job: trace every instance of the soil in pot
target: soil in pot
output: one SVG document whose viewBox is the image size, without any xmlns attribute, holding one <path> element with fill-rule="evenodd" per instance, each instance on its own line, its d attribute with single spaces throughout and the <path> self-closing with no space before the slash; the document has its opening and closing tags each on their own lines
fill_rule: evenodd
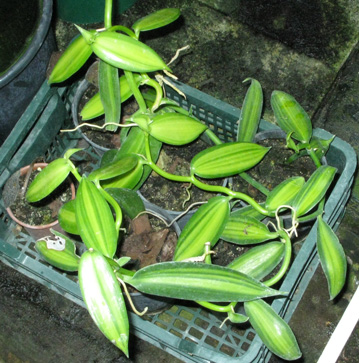
<svg viewBox="0 0 359 363">
<path fill-rule="evenodd" d="M 188 189 L 190 185 L 187 183 L 182 183 L 171 181 L 160 176 L 153 171 L 140 190 L 141 194 L 150 202 L 167 210 L 174 211 L 179 211 L 184 210 L 193 203 L 198 202 L 206 202 L 216 194 L 204 191 L 193 186 Z M 209 144 L 201 139 L 198 139 L 190 144 L 183 146 L 174 146 L 163 144 L 157 164 L 159 167 L 167 172 L 178 175 L 187 176 L 190 172 L 190 163 L 193 157 L 199 152 L 209 147 Z M 223 185 L 224 179 L 207 179 L 201 181 L 211 185 Z"/>
<path fill-rule="evenodd" d="M 66 181 L 50 195 L 39 202 L 33 203 L 28 203 L 25 198 L 27 188 L 42 169 L 36 169 L 29 174 L 19 175 L 13 175 L 11 182 L 11 187 L 8 186 L 6 192 L 4 189 L 4 201 L 7 200 L 5 196 L 8 192 L 10 187 L 12 196 L 12 200 L 8 206 L 9 206 L 12 212 L 17 219 L 31 226 L 39 226 L 51 224 L 57 220 L 59 210 L 62 206 L 64 204 L 72 199 L 73 192 L 69 181 Z"/>
<path fill-rule="evenodd" d="M 307 181 L 316 168 L 311 158 L 308 156 L 301 157 L 289 164 L 287 162 L 288 158 L 292 156 L 294 152 L 291 150 L 286 148 L 286 141 L 283 139 L 266 139 L 257 143 L 260 145 L 271 148 L 262 161 L 247 172 L 251 177 L 265 186 L 268 190 L 272 190 L 276 186 L 287 179 L 296 176 L 302 176 Z M 262 202 L 265 201 L 265 196 L 255 188 L 239 177 L 235 177 L 233 180 L 233 184 L 232 189 L 236 191 L 240 191 L 249 195 L 258 202 Z"/>
<path fill-rule="evenodd" d="M 307 181 L 316 168 L 312 160 L 309 156 L 302 157 L 289 164 L 286 163 L 289 157 L 293 155 L 293 151 L 286 148 L 286 143 L 284 139 L 266 139 L 257 143 L 267 147 L 272 147 L 260 164 L 248 171 L 248 174 L 263 185 L 269 190 L 271 190 L 283 181 L 294 176 L 302 176 Z M 219 240 L 214 249 L 215 253 L 212 259 L 214 264 L 225 266 L 250 249 L 252 246 L 243 246 Z M 239 177 L 234 177 L 232 186 L 230 186 L 233 190 L 243 192 L 249 195 L 258 202 L 265 202 L 265 195 L 260 192 L 246 181 Z M 299 237 L 292 238 L 293 244 L 293 250 L 294 254 L 298 254 L 303 239 L 313 223 L 306 223 L 301 225 L 303 229 L 299 231 Z"/>
</svg>

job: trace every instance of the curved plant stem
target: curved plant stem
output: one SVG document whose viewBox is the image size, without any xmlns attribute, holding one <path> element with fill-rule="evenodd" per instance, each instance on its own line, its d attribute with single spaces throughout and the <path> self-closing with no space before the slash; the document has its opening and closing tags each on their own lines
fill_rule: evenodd
<svg viewBox="0 0 359 363">
<path fill-rule="evenodd" d="M 150 147 L 149 142 L 149 134 L 145 132 L 145 145 L 146 157 L 148 161 L 147 165 L 148 165 L 157 173 L 163 177 L 170 180 L 174 181 L 187 183 L 191 183 L 191 179 L 192 180 L 190 176 L 182 176 L 171 174 L 167 172 L 166 172 L 157 166 L 153 161 L 151 157 Z"/>
<path fill-rule="evenodd" d="M 67 159 L 67 161 L 71 167 L 71 172 L 74 176 L 78 182 L 80 182 L 82 178 L 77 169 L 70 159 Z"/>
<path fill-rule="evenodd" d="M 74 167 L 71 171 L 71 172 L 75 177 L 78 182 L 80 182 L 81 178 L 82 178 L 77 169 Z"/>
<path fill-rule="evenodd" d="M 188 176 L 182 176 L 171 174 L 165 171 L 160 168 L 152 161 L 151 156 L 149 142 L 149 136 L 146 132 L 145 137 L 145 143 L 146 157 L 148 161 L 148 165 L 158 174 L 163 177 L 172 181 L 187 183 L 192 183 L 200 189 L 211 192 L 216 193 L 222 193 L 234 198 L 243 200 L 244 201 L 251 205 L 258 211 L 262 214 L 268 216 L 273 216 L 273 213 L 267 210 L 253 199 L 247 195 L 243 193 L 233 191 L 228 188 L 221 186 L 209 185 L 202 182 L 196 179 L 194 175 Z"/>
<path fill-rule="evenodd" d="M 102 188 L 98 181 L 95 182 L 95 183 L 97 187 L 103 196 L 106 200 L 112 207 L 115 213 L 115 227 L 118 234 L 122 223 L 122 221 L 123 217 L 121 208 L 114 198 Z"/>
<path fill-rule="evenodd" d="M 230 304 L 223 306 L 215 304 L 208 302 L 200 301 L 196 301 L 196 303 L 204 307 L 213 311 L 220 312 L 232 312 L 232 310 L 236 305 L 238 303 L 234 302 L 231 302 Z"/>
<path fill-rule="evenodd" d="M 266 216 L 273 216 L 274 214 L 266 209 L 255 201 L 254 199 L 244 193 L 232 191 L 232 190 L 226 187 L 206 184 L 196 179 L 194 175 L 192 175 L 191 178 L 191 182 L 197 187 L 203 190 L 216 193 L 222 193 L 227 195 L 233 198 L 242 200 L 253 206 L 254 210 L 255 209 L 262 214 Z"/>
<path fill-rule="evenodd" d="M 163 98 L 163 92 L 162 88 L 159 83 L 155 81 L 156 80 L 150 78 L 145 74 L 143 74 L 144 81 L 143 84 L 146 84 L 154 88 L 156 92 L 156 97 L 151 109 L 152 112 L 154 112 L 160 105 Z"/>
<path fill-rule="evenodd" d="M 141 111 L 141 112 L 145 112 L 147 107 L 144 99 L 138 87 L 137 86 L 133 76 L 133 73 L 129 71 L 124 71 L 126 79 L 135 98 L 138 104 Z"/>
<path fill-rule="evenodd" d="M 285 252 L 283 261 L 281 266 L 277 274 L 268 280 L 263 282 L 266 286 L 271 286 L 278 282 L 284 275 L 287 271 L 288 270 L 291 259 L 292 253 L 292 246 L 291 241 L 288 235 L 283 231 L 278 231 L 285 244 Z"/>
<path fill-rule="evenodd" d="M 312 149 L 307 149 L 309 155 L 313 161 L 316 167 L 318 168 L 322 165 L 319 159 L 315 153 Z"/>
<path fill-rule="evenodd" d="M 137 315 L 142 316 L 148 311 L 148 307 L 144 307 L 146 308 L 141 312 L 138 311 L 134 305 L 132 299 L 124 281 L 123 281 L 119 278 L 116 279 L 121 283 L 121 284 L 127 297 L 129 303 L 132 309 Z"/>
<path fill-rule="evenodd" d="M 135 33 L 133 32 L 128 28 L 124 26 L 120 25 L 116 25 L 111 27 L 107 30 L 112 31 L 120 31 L 124 33 L 133 38 L 137 39 Z"/>
</svg>

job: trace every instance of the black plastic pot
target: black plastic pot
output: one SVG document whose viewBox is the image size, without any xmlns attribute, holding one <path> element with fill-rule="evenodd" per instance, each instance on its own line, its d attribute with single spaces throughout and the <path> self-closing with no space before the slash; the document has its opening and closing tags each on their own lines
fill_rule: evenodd
<svg viewBox="0 0 359 363">
<path fill-rule="evenodd" d="M 52 14 L 52 0 L 39 0 L 41 11 L 39 16 L 38 25 L 33 37 L 29 45 L 17 61 L 6 70 L 4 74 L 0 75 L 0 145 L 2 144 L 35 95 L 45 79 L 47 66 L 52 52 L 55 50 L 55 42 L 53 33 L 50 29 L 50 25 Z"/>
<path fill-rule="evenodd" d="M 79 108 L 80 102 L 87 89 L 89 88 L 91 84 L 85 79 L 83 79 L 79 84 L 79 85 L 76 90 L 71 108 L 72 116 L 75 127 L 76 127 L 80 124 L 79 119 Z M 103 156 L 104 153 L 110 149 L 105 147 L 99 145 L 89 138 L 86 135 L 82 130 L 80 127 L 78 130 L 80 133 L 83 139 L 85 139 L 94 149 L 99 156 Z"/>
</svg>

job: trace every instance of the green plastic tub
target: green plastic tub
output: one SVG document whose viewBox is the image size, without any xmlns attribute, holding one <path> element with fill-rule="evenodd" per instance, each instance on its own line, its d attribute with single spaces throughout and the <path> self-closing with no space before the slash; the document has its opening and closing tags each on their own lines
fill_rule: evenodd
<svg viewBox="0 0 359 363">
<path fill-rule="evenodd" d="M 142 318 L 130 312 L 132 333 L 186 362 L 264 362 L 269 360 L 270 354 L 252 328 L 238 326 L 227 323 L 220 329 L 224 315 L 219 316 L 197 306 L 189 305 L 176 305 L 161 314 Z M 45 160 L 51 160 L 63 154 L 66 149 L 76 145 L 79 135 L 75 133 L 62 134 L 58 131 L 71 123 L 70 108 L 74 90 L 70 88 L 50 88 L 45 83 L 0 150 L 0 190 L 13 172 L 32 161 L 36 157 L 42 155 Z M 44 263 L 34 249 L 34 243 L 29 236 L 23 233 L 13 234 L 15 225 L 7 217 L 1 197 L 0 202 L 0 259 L 4 262 L 69 299 L 84 306 L 76 279 Z M 187 95 L 185 100 L 171 89 L 167 89 L 167 96 L 178 102 L 182 107 L 192 110 L 193 114 L 202 120 L 224 141 L 231 141 L 235 137 L 240 110 L 179 82 L 177 86 Z M 315 247 L 317 229 L 313 227 L 293 263 L 280 289 L 289 293 L 287 297 L 276 299 L 272 305 L 288 322 L 318 265 L 318 260 Z M 327 154 L 328 163 L 336 167 L 340 175 L 326 203 L 325 218 L 334 229 L 338 227 L 349 196 L 356 164 L 356 155 L 351 146 L 339 138 L 335 138 Z M 330 139 L 331 134 L 323 130 L 315 129 L 315 135 Z M 262 120 L 260 130 L 275 128 L 272 124 Z"/>
<path fill-rule="evenodd" d="M 74 23 L 79 24 L 85 24 L 103 22 L 104 16 L 105 0 L 56 0 L 56 16 L 61 19 L 65 21 Z M 113 0 L 113 15 L 121 14 L 133 5 L 138 0 Z"/>
</svg>

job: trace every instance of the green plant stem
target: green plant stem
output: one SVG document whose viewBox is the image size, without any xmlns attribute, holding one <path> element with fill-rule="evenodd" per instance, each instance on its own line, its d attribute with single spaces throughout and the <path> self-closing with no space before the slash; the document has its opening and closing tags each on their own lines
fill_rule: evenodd
<svg viewBox="0 0 359 363">
<path fill-rule="evenodd" d="M 281 266 L 277 274 L 268 280 L 263 282 L 266 286 L 271 286 L 278 282 L 284 275 L 287 271 L 289 267 L 291 259 L 292 253 L 292 246 L 291 241 L 289 237 L 286 232 L 283 231 L 279 231 L 281 237 L 284 241 L 285 245 L 285 249 L 284 258 Z"/>
<path fill-rule="evenodd" d="M 124 26 L 120 25 L 116 25 L 111 27 L 107 30 L 112 31 L 120 31 L 124 33 L 133 38 L 137 39 L 135 33 L 133 32 L 128 28 Z"/>
<path fill-rule="evenodd" d="M 152 112 L 154 112 L 161 104 L 163 97 L 163 92 L 162 88 L 159 83 L 149 77 L 145 74 L 142 74 L 143 79 L 144 77 L 144 81 L 143 83 L 148 85 L 154 88 L 156 92 L 156 97 L 151 109 Z"/>
<path fill-rule="evenodd" d="M 74 164 L 73 164 L 71 160 L 67 159 L 69 164 L 70 164 L 71 168 L 71 172 L 74 176 L 78 182 L 80 182 L 82 178 Z"/>
<path fill-rule="evenodd" d="M 115 213 L 115 227 L 118 234 L 122 223 L 123 216 L 122 211 L 119 205 L 113 197 L 102 188 L 98 180 L 95 183 L 97 187 L 103 196 L 106 200 L 112 207 Z"/>
<path fill-rule="evenodd" d="M 211 250 L 211 246 L 210 243 L 205 243 L 204 254 L 205 252 L 205 258 L 204 262 L 207 264 L 212 264 L 211 253 L 210 254 Z"/>
<path fill-rule="evenodd" d="M 257 189 L 263 194 L 267 196 L 268 196 L 269 192 L 270 191 L 261 184 L 254 179 L 248 174 L 245 172 L 243 172 L 239 174 L 240 177 Z"/>
<path fill-rule="evenodd" d="M 309 155 L 312 159 L 316 167 L 318 168 L 322 165 L 319 159 L 315 153 L 312 149 L 307 149 Z"/>
<path fill-rule="evenodd" d="M 196 301 L 196 303 L 204 307 L 213 311 L 220 312 L 232 312 L 232 310 L 236 305 L 238 303 L 234 302 L 231 302 L 230 304 L 223 306 L 215 304 L 209 302 L 201 301 Z"/>
<path fill-rule="evenodd" d="M 216 193 L 220 193 L 225 194 L 231 197 L 242 200 L 253 206 L 257 211 L 266 216 L 272 216 L 275 214 L 270 212 L 263 207 L 259 204 L 253 199 L 247 195 L 243 193 L 233 191 L 228 188 L 220 186 L 206 184 L 196 179 L 194 175 L 188 176 L 181 176 L 168 173 L 163 170 L 156 165 L 152 160 L 150 151 L 149 140 L 148 141 L 149 136 L 146 132 L 145 137 L 145 146 L 146 156 L 148 164 L 156 173 L 165 178 L 174 181 L 186 183 L 191 183 L 200 189 L 211 192 Z"/>
<path fill-rule="evenodd" d="M 120 267 L 115 273 L 121 274 L 121 276 L 127 276 L 132 277 L 135 273 L 135 271 L 129 270 L 122 267 Z M 121 277 L 125 282 L 126 279 Z"/>
<path fill-rule="evenodd" d="M 223 143 L 222 142 L 218 137 L 211 129 L 207 128 L 205 132 L 203 133 L 206 134 L 215 145 L 219 145 Z"/>
<path fill-rule="evenodd" d="M 106 0 L 105 3 L 104 21 L 104 27 L 107 29 L 111 27 L 112 25 L 112 4 L 113 0 Z"/>
<path fill-rule="evenodd" d="M 191 182 L 197 187 L 203 190 L 215 193 L 222 193 L 234 198 L 237 199 L 244 201 L 253 206 L 254 210 L 255 209 L 262 214 L 266 216 L 273 216 L 274 214 L 266 209 L 255 201 L 254 199 L 244 193 L 232 191 L 232 190 L 226 187 L 206 184 L 196 179 L 194 175 L 192 175 L 191 178 Z"/>
<path fill-rule="evenodd" d="M 163 177 L 170 180 L 180 182 L 187 183 L 191 183 L 191 179 L 192 180 L 190 176 L 182 176 L 171 174 L 167 172 L 166 172 L 157 166 L 153 161 L 151 157 L 150 147 L 149 142 L 149 134 L 145 132 L 145 149 L 147 161 L 147 165 L 148 165 L 157 173 Z"/>
<path fill-rule="evenodd" d="M 126 79 L 135 98 L 139 106 L 141 112 L 144 113 L 146 110 L 146 104 L 144 99 L 138 87 L 137 86 L 133 76 L 133 73 L 130 71 L 124 71 Z"/>
</svg>

